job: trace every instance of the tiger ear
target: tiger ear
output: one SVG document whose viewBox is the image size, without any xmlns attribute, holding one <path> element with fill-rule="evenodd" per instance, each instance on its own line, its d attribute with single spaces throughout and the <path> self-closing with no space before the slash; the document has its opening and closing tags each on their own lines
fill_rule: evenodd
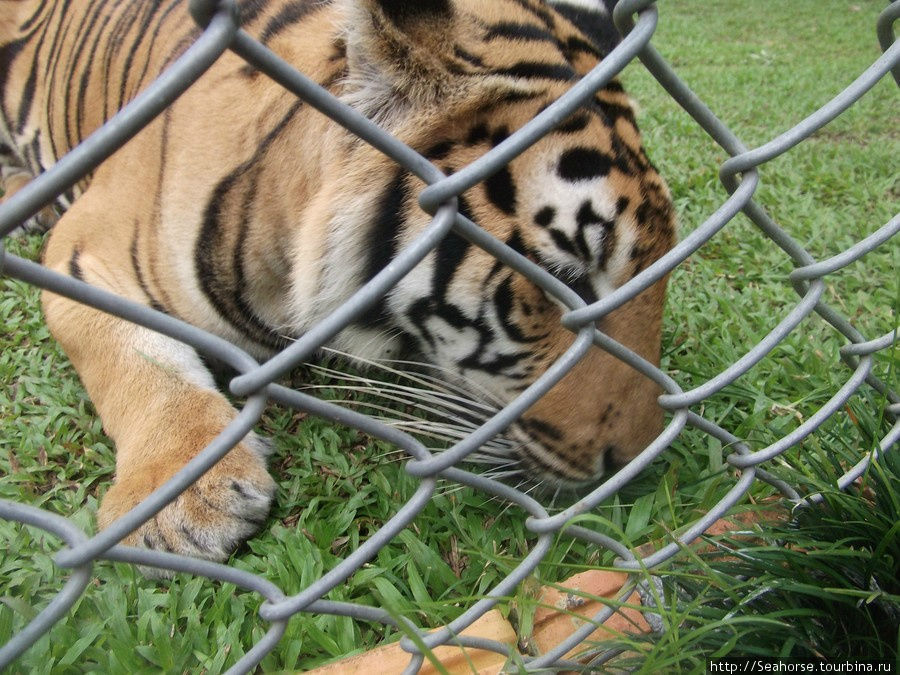
<svg viewBox="0 0 900 675">
<path fill-rule="evenodd" d="M 370 117 L 381 119 L 395 115 L 410 106 L 416 108 L 441 104 L 456 96 L 466 87 L 464 79 L 450 67 L 453 61 L 454 39 L 461 29 L 461 18 L 450 0 L 344 0 L 346 21 L 345 35 L 348 63 L 345 99 Z"/>
</svg>

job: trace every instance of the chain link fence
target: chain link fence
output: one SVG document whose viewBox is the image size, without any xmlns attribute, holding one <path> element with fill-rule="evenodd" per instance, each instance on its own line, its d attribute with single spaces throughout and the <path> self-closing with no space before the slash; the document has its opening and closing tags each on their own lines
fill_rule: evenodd
<svg viewBox="0 0 900 675">
<path fill-rule="evenodd" d="M 432 496 L 439 478 L 477 489 L 521 508 L 528 516 L 525 527 L 536 537 L 530 551 L 504 580 L 441 630 L 401 640 L 411 659 L 405 672 L 416 672 L 425 661 L 421 649 L 450 643 L 508 654 L 511 647 L 492 640 L 456 637 L 535 570 L 560 532 L 616 554 L 616 566 L 632 575 L 618 601 L 628 598 L 645 575 L 677 554 L 743 498 L 756 480 L 767 482 L 796 504 L 816 502 L 819 495 L 803 495 L 761 467 L 814 432 L 866 383 L 887 399 L 887 413 L 894 422 L 877 449 L 848 470 L 837 483 L 843 489 L 863 473 L 872 459 L 889 450 L 900 436 L 900 396 L 872 373 L 875 353 L 892 348 L 897 332 L 874 337 L 861 335 L 844 316 L 823 300 L 824 279 L 889 241 L 900 229 L 900 215 L 834 257 L 818 261 L 778 226 L 754 199 L 761 166 L 791 149 L 846 110 L 889 72 L 900 85 L 900 41 L 894 41 L 892 24 L 900 15 L 900 1 L 891 3 L 880 15 L 877 31 L 883 54 L 848 87 L 798 125 L 751 151 L 689 89 L 649 43 L 658 22 L 653 0 L 620 0 L 614 17 L 625 38 L 617 48 L 564 96 L 490 152 L 448 178 L 426 160 L 339 101 L 240 29 L 233 0 L 191 0 L 191 12 L 204 30 L 187 52 L 141 95 L 84 142 L 0 207 L 0 233 L 4 236 L 82 178 L 156 116 L 228 49 L 428 183 L 418 202 L 434 217 L 429 227 L 386 268 L 328 318 L 263 365 L 232 344 L 144 306 L 138 305 L 0 249 L 1 272 L 176 338 L 238 370 L 230 385 L 232 394 L 247 398 L 239 415 L 207 448 L 138 507 L 93 537 L 65 518 L 29 505 L 0 500 L 0 517 L 41 529 L 66 543 L 53 560 L 68 580 L 52 601 L 0 650 L 0 668 L 11 663 L 68 612 L 88 586 L 95 561 L 117 560 L 230 582 L 262 597 L 259 618 L 269 630 L 228 672 L 247 672 L 277 645 L 291 616 L 301 612 L 339 615 L 396 626 L 398 620 L 383 609 L 322 599 L 328 592 L 349 578 L 413 520 Z M 719 175 L 730 196 L 701 224 L 661 259 L 604 299 L 588 305 L 556 279 L 486 233 L 456 210 L 455 198 L 517 156 L 575 110 L 636 57 L 661 85 L 731 157 L 721 165 Z M 442 453 L 431 452 L 411 436 L 370 417 L 275 383 L 307 359 L 414 267 L 451 229 L 541 286 L 568 307 L 561 322 L 576 335 L 570 350 L 522 395 L 464 439 Z M 179 495 L 231 449 L 256 423 L 270 401 L 348 426 L 396 446 L 408 455 L 404 470 L 419 481 L 419 489 L 381 528 L 336 566 L 297 594 L 288 596 L 266 579 L 231 567 L 165 553 L 122 546 L 117 542 Z M 795 263 L 789 279 L 800 299 L 766 336 L 723 372 L 686 392 L 671 377 L 598 331 L 594 323 L 663 277 L 719 232 L 741 211 Z M 666 429 L 639 456 L 575 504 L 551 516 L 542 504 L 520 490 L 458 468 L 460 462 L 520 415 L 593 347 L 608 351 L 659 384 L 665 390 L 658 403 L 670 414 Z M 735 381 L 766 356 L 807 317 L 816 313 L 847 339 L 839 354 L 851 373 L 842 387 L 814 414 L 770 446 L 752 452 L 745 441 L 693 410 L 701 403 Z M 727 461 L 737 480 L 715 507 L 655 552 L 641 556 L 617 539 L 569 522 L 619 492 L 690 426 L 732 449 Z M 595 629 L 589 622 L 550 652 L 525 660 L 528 670 L 585 667 L 563 658 Z M 612 602 L 593 619 L 601 623 L 616 610 Z"/>
</svg>

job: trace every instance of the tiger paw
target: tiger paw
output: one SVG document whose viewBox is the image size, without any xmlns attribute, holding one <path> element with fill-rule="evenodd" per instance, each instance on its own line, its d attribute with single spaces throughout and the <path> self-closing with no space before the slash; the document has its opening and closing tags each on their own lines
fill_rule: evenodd
<svg viewBox="0 0 900 675">
<path fill-rule="evenodd" d="M 264 464 L 265 445 L 254 437 L 237 446 L 167 506 L 123 540 L 123 544 L 179 554 L 219 562 L 225 561 L 240 544 L 260 529 L 266 519 L 275 490 L 275 485 Z M 161 472 L 158 467 L 146 465 L 118 478 L 103 498 L 98 515 L 99 527 L 104 528 L 136 506 L 175 472 Z M 142 571 L 151 578 L 172 576 L 168 571 L 142 567 Z"/>
<path fill-rule="evenodd" d="M 34 215 L 23 222 L 9 233 L 12 237 L 16 237 L 33 233 L 43 233 L 50 229 L 60 217 L 54 205 L 47 205 Z M 17 167 L 5 165 L 0 168 L 0 205 L 28 184 L 33 178 L 30 173 Z"/>
</svg>

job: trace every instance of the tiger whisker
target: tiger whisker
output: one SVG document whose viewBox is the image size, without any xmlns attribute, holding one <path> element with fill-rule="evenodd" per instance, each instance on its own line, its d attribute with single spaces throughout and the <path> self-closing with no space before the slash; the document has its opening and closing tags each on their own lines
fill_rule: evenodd
<svg viewBox="0 0 900 675">
<path fill-rule="evenodd" d="M 324 353 L 401 378 L 399 382 L 385 381 L 361 374 L 344 372 L 330 365 L 310 364 L 311 372 L 322 377 L 337 380 L 337 384 L 311 384 L 304 386 L 304 390 L 361 395 L 360 399 L 347 396 L 331 400 L 337 403 L 362 410 L 378 421 L 416 437 L 429 444 L 454 444 L 464 440 L 497 410 L 486 404 L 458 394 L 468 392 L 431 375 L 400 370 L 394 366 L 428 367 L 437 373 L 442 370 L 431 365 L 399 360 L 389 362 L 355 358 L 337 350 L 329 349 Z M 526 442 L 508 437 L 498 436 L 483 444 L 468 455 L 463 462 L 486 466 L 486 478 L 508 481 L 519 476 L 516 488 L 528 494 L 541 489 L 541 482 L 535 482 L 524 475 L 517 452 Z M 402 461 L 403 451 L 383 455 Z M 551 503 L 559 500 L 560 486 L 556 487 Z M 428 447 L 439 453 L 447 447 Z M 440 494 L 451 494 L 446 489 Z"/>
<path fill-rule="evenodd" d="M 508 468 L 518 466 L 518 461 L 507 458 L 496 457 L 488 455 L 482 455 L 477 453 L 467 457 L 467 461 L 481 465 L 493 465 L 490 471 Z"/>
<path fill-rule="evenodd" d="M 413 425 L 423 429 L 429 426 L 448 430 L 455 429 L 468 434 L 479 427 L 473 424 L 465 424 L 459 420 L 452 422 L 441 422 L 420 417 L 407 412 L 397 410 L 391 407 L 368 401 L 360 401 L 352 399 L 333 399 L 332 403 L 339 403 L 348 407 L 365 409 L 371 415 L 394 426 Z M 380 417 L 371 414 L 376 412 L 385 413 Z M 431 411 L 434 416 L 439 417 L 438 411 Z"/>
<path fill-rule="evenodd" d="M 401 418 L 412 421 L 417 420 L 428 421 L 407 412 L 373 402 L 350 399 L 338 399 L 332 401 L 359 408 L 387 413 L 392 419 Z M 453 427 L 463 429 L 470 432 L 479 426 L 462 420 L 455 419 L 453 423 L 445 423 L 445 427 Z M 414 405 L 416 410 L 439 418 L 447 416 L 439 409 L 428 406 Z M 320 385 L 304 388 L 307 391 L 323 390 L 354 391 L 359 390 L 339 386 L 335 387 Z M 396 396 L 386 395 L 381 395 L 381 399 L 409 405 L 413 404 L 409 401 Z"/>
<path fill-rule="evenodd" d="M 360 393 L 377 394 L 387 397 L 391 395 L 399 397 L 404 394 L 411 398 L 405 399 L 395 399 L 417 407 L 423 402 L 444 407 L 448 410 L 471 416 L 486 419 L 498 411 L 474 401 L 441 393 L 427 392 L 421 389 L 399 385 L 361 376 L 346 374 L 336 370 L 324 368 L 320 366 L 310 366 L 312 371 L 340 380 L 357 383 L 364 386 L 330 384 L 326 385 L 305 385 L 300 389 L 335 389 L 342 388 Z"/>
<path fill-rule="evenodd" d="M 370 411 L 379 410 L 387 415 L 372 415 L 373 419 L 401 430 L 408 430 L 421 437 L 440 442 L 453 443 L 465 438 L 476 426 L 463 423 L 452 424 L 445 422 L 428 420 L 381 405 L 349 399 L 334 399 L 333 402 L 348 406 L 365 408 Z M 507 451 L 512 447 L 505 439 L 492 439 L 481 446 L 479 450 L 468 457 L 467 461 L 479 464 L 503 463 L 509 465 L 514 465 L 515 461 L 510 461 Z M 403 452 L 401 449 L 378 455 L 382 457 Z M 499 454 L 493 455 L 486 451 L 493 450 Z M 406 419 L 397 419 L 399 416 Z"/>
<path fill-rule="evenodd" d="M 399 359 L 391 359 L 379 360 L 360 357 L 331 348 L 323 348 L 322 351 L 342 357 L 352 362 L 383 371 L 402 378 L 425 385 L 432 389 L 447 392 L 455 392 L 462 400 L 469 401 L 477 394 L 483 397 L 484 401 L 489 403 L 494 410 L 501 408 L 503 404 L 489 391 L 477 383 L 448 368 L 431 363 Z M 410 369 L 427 370 L 443 373 L 448 379 L 441 379 L 429 376 L 422 372 L 415 372 Z M 465 386 L 455 384 L 456 381 L 465 381 Z"/>
<path fill-rule="evenodd" d="M 388 457 L 387 461 L 400 461 L 402 455 L 409 455 L 405 450 L 397 448 L 390 450 L 374 455 L 373 459 L 382 460 Z"/>
<path fill-rule="evenodd" d="M 560 494 L 562 486 L 558 485 L 550 501 L 549 506 L 551 508 L 555 506 L 558 498 Z"/>
<path fill-rule="evenodd" d="M 497 469 L 493 469 L 483 474 L 488 478 L 496 480 L 502 480 L 505 478 L 516 476 L 521 474 L 521 470 L 515 469 L 500 471 L 495 470 Z"/>
</svg>

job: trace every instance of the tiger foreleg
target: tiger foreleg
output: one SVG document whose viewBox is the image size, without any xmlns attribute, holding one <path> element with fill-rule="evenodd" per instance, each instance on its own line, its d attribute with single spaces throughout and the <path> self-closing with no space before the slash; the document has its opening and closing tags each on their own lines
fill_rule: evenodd
<svg viewBox="0 0 900 675">
<path fill-rule="evenodd" d="M 138 504 L 200 452 L 236 415 L 235 409 L 215 387 L 213 379 L 193 349 L 173 339 L 47 291 L 42 300 L 48 324 L 75 367 L 109 434 L 116 444 L 116 480 L 102 500 L 98 516 L 99 525 L 104 528 Z M 274 492 L 274 484 L 265 466 L 265 443 L 251 433 L 189 488 L 123 541 L 128 544 L 221 561 L 263 524 Z M 44 259 L 48 266 L 129 298 L 147 302 L 130 263 L 127 228 L 103 228 L 103 220 L 109 218 L 109 209 L 92 209 L 90 190 L 63 216 L 51 234 Z"/>
</svg>

